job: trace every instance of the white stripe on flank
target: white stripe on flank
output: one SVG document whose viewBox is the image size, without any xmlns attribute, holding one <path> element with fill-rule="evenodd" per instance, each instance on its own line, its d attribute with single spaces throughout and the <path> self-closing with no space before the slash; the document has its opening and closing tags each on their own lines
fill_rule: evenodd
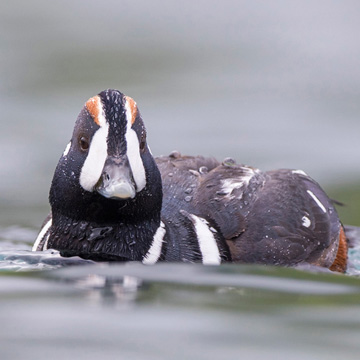
<svg viewBox="0 0 360 360">
<path fill-rule="evenodd" d="M 145 187 L 146 183 L 146 178 L 145 171 L 142 160 L 140 155 L 139 142 L 136 132 L 131 128 L 132 124 L 132 114 L 130 106 L 128 101 L 126 100 L 125 104 L 127 124 L 127 128 L 125 136 L 127 145 L 127 155 L 137 189 L 136 189 L 138 193 Z"/>
<path fill-rule="evenodd" d="M 98 119 L 100 124 L 100 128 L 96 131 L 92 138 L 89 149 L 88 154 L 81 170 L 80 177 L 79 181 L 84 190 L 92 192 L 102 173 L 107 156 L 107 144 L 108 130 L 109 126 L 104 117 L 100 100 L 99 102 L 99 108 L 100 106 Z"/>
<path fill-rule="evenodd" d="M 199 217 L 189 213 L 189 215 L 194 225 L 196 234 L 198 241 L 203 260 L 203 264 L 212 265 L 218 265 L 221 263 L 221 259 L 220 254 L 214 234 L 211 230 L 208 222 L 204 219 Z"/>
<path fill-rule="evenodd" d="M 40 243 L 44 237 L 47 232 L 50 228 L 52 224 L 52 218 L 49 219 L 49 220 L 43 227 L 38 235 L 32 248 L 32 251 L 38 251 L 38 247 L 40 244 Z M 39 249 L 39 251 L 43 250 L 45 249 Z"/>
<path fill-rule="evenodd" d="M 154 264 L 159 260 L 161 253 L 163 240 L 166 232 L 165 227 L 163 222 L 162 221 L 154 236 L 152 244 L 146 255 L 144 257 L 142 261 L 143 264 L 150 265 Z"/>
<path fill-rule="evenodd" d="M 320 201 L 314 194 L 312 191 L 308 190 L 307 191 L 307 192 L 313 199 L 325 214 L 327 211 L 323 204 Z"/>
</svg>

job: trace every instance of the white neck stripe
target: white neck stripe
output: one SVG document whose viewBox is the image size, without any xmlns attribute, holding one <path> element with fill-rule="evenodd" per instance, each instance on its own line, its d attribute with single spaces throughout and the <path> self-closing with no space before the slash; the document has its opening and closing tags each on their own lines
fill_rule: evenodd
<svg viewBox="0 0 360 360">
<path fill-rule="evenodd" d="M 159 259 L 161 255 L 162 245 L 164 237 L 166 232 L 165 227 L 163 222 L 162 221 L 154 236 L 152 244 L 146 255 L 144 257 L 142 261 L 143 264 L 150 265 L 155 264 Z"/>
</svg>

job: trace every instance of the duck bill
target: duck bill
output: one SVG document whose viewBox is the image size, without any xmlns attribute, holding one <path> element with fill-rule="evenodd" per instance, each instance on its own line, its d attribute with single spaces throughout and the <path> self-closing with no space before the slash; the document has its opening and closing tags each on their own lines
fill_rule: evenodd
<svg viewBox="0 0 360 360">
<path fill-rule="evenodd" d="M 108 158 L 105 163 L 103 171 L 101 176 L 95 188 L 96 191 L 101 195 L 107 198 L 114 199 L 131 199 L 135 197 L 136 193 L 136 189 L 134 181 L 129 163 L 127 159 Z"/>
</svg>

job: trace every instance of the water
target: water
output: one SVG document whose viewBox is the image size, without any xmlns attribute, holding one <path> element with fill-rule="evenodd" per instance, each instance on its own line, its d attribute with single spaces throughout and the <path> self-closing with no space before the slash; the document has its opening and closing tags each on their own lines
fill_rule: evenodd
<svg viewBox="0 0 360 360">
<path fill-rule="evenodd" d="M 34 233 L 32 229 L 10 227 L 0 231 L 0 302 L 2 359 L 27 359 L 64 358 L 95 359 L 101 356 L 107 358 L 161 359 L 208 358 L 220 357 L 229 359 L 245 356 L 255 359 L 299 359 L 305 357 L 312 359 L 335 359 L 342 356 L 348 359 L 357 359 L 360 349 L 359 341 L 360 279 L 354 275 L 360 275 L 360 247 L 353 249 L 350 255 L 353 265 L 350 271 L 353 276 L 334 274 L 324 269 L 296 269 L 230 264 L 216 267 L 184 264 L 158 264 L 150 267 L 137 263 L 114 264 L 92 262 L 76 258 L 61 258 L 56 251 L 29 252 Z"/>
<path fill-rule="evenodd" d="M 220 159 L 230 156 L 241 162 L 264 169 L 291 167 L 303 169 L 321 183 L 330 194 L 347 205 L 339 210 L 345 224 L 360 225 L 359 102 L 360 88 L 359 5 L 357 1 L 336 2 L 318 1 L 197 1 L 65 1 L 60 2 L 7 0 L 0 3 L 0 105 L 1 111 L 0 154 L 0 319 L 1 359 L 83 358 L 180 359 L 238 358 L 303 359 L 359 358 L 359 288 L 360 248 L 350 250 L 351 267 L 347 276 L 307 270 L 234 265 L 213 267 L 167 264 L 146 267 L 139 264 L 96 264 L 76 258 L 62 260 L 56 252 L 30 253 L 30 249 L 40 225 L 48 212 L 47 195 L 54 168 L 70 137 L 75 118 L 86 100 L 105 88 L 118 88 L 137 101 L 147 127 L 150 146 L 155 155 L 166 154 L 175 149 L 183 153 L 211 155 Z"/>
</svg>

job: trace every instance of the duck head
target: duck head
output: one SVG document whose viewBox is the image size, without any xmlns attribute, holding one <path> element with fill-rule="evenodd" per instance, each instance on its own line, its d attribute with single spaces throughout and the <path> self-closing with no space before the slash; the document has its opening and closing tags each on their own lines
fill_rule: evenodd
<svg viewBox="0 0 360 360">
<path fill-rule="evenodd" d="M 50 202 L 55 222 L 57 213 L 75 220 L 102 223 L 120 222 L 124 220 L 128 223 L 154 217 L 160 219 L 162 196 L 161 176 L 147 144 L 146 137 L 146 130 L 138 108 L 134 100 L 118 91 L 109 89 L 102 92 L 88 100 L 77 118 L 72 137 L 59 161 L 55 172 L 50 191 Z"/>
</svg>

